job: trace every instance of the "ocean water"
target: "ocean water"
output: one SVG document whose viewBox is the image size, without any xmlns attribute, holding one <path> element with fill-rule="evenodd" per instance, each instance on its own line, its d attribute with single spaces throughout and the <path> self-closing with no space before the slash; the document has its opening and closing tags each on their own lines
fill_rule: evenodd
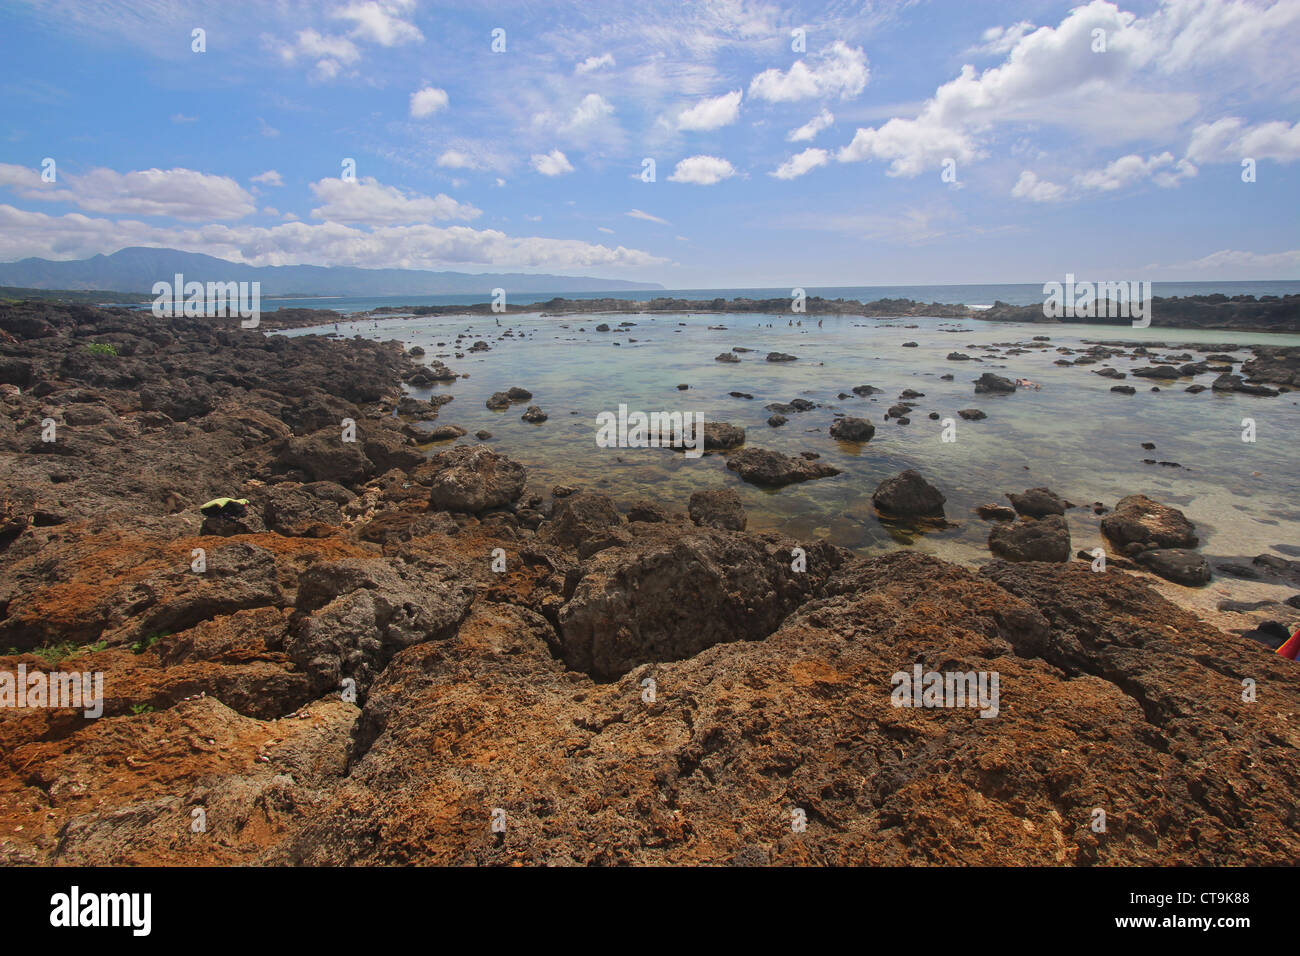
<svg viewBox="0 0 1300 956">
<path fill-rule="evenodd" d="M 1080 367 L 1055 367 L 1058 346 L 1081 348 L 1085 341 L 1168 342 L 1176 354 L 1179 343 L 1300 345 L 1300 335 L 971 322 L 933 318 L 884 320 L 829 316 L 794 327 L 771 315 L 596 315 L 550 317 L 532 316 L 449 316 L 340 322 L 338 333 L 416 344 L 468 377 L 410 394 L 452 393 L 437 422 L 467 428 L 466 444 L 480 428 L 492 432 L 491 447 L 528 466 L 531 487 L 544 494 L 556 483 L 603 491 L 625 507 L 642 498 L 681 512 L 695 490 L 726 485 L 739 492 L 753 528 L 822 538 L 866 554 L 900 546 L 872 511 L 871 494 L 882 479 L 915 467 L 947 496 L 948 529 L 924 534 L 913 546 L 966 564 L 987 559 L 988 526 L 972 510 L 984 502 L 1006 502 L 1005 494 L 1044 484 L 1077 504 L 1114 504 L 1125 495 L 1139 492 L 1182 509 L 1198 525 L 1204 552 L 1212 557 L 1245 556 L 1300 544 L 1300 502 L 1295 501 L 1296 436 L 1300 435 L 1300 391 L 1271 398 L 1183 390 L 1193 379 L 1161 382 L 1130 376 L 1134 397 L 1109 392 L 1115 382 L 1090 372 L 1109 363 L 1124 372 L 1149 363 L 1124 359 Z M 813 450 L 843 474 L 770 491 L 743 483 L 716 453 L 693 459 L 667 449 L 602 449 L 595 444 L 597 414 L 621 405 L 640 411 L 690 411 L 746 428 L 748 446 L 771 448 L 792 455 Z M 872 420 L 877 435 L 862 445 L 837 442 L 827 432 L 836 411 Z M 1042 388 L 1003 396 L 974 394 L 972 381 L 984 371 L 1041 382 Z M 1073 550 L 1099 545 L 1098 519 L 1087 509 L 1069 513 Z M 815 410 L 789 415 L 788 425 L 771 429 L 765 405 L 800 397 L 819 403 Z M 905 427 L 883 417 L 905 387 L 924 392 Z M 513 386 L 528 388 L 535 398 L 500 412 L 485 408 L 487 396 Z M 982 347 L 1002 343 L 1047 346 L 1018 356 L 991 355 Z M 942 423 L 926 417 L 931 410 L 956 421 L 956 442 L 942 442 Z M 717 363 L 713 357 L 737 345 L 754 349 L 737 364 Z M 539 404 L 551 417 L 534 425 L 519 419 L 527 404 Z M 864 383 L 885 390 L 869 399 L 836 396 Z M 769 350 L 793 353 L 799 361 L 779 364 L 763 360 Z M 956 411 L 975 407 L 989 415 L 984 421 L 964 422 Z M 1245 418 L 1254 419 L 1257 441 L 1241 441 Z M 492 350 L 453 357 L 481 338 Z M 948 361 L 951 350 L 982 357 L 984 361 Z M 1143 464 L 1145 458 L 1177 462 L 1180 468 Z M 333 333 L 333 325 L 282 334 Z M 753 394 L 753 401 L 728 396 L 731 390 Z M 1032 343 L 1033 335 L 1050 335 L 1050 343 Z M 602 320 L 616 331 L 594 332 Z"/>
<path fill-rule="evenodd" d="M 1045 298 L 1041 284 L 1000 284 L 810 287 L 805 290 L 808 296 L 869 302 L 884 298 L 902 298 L 927 303 L 978 305 L 988 306 L 999 300 L 1014 305 L 1029 305 L 1043 302 Z M 481 304 L 492 301 L 491 290 L 486 288 L 481 295 L 456 295 L 294 298 L 265 299 L 262 304 L 267 311 L 282 307 L 332 309 L 345 313 L 363 312 L 386 306 L 390 307 Z M 759 299 L 789 297 L 790 288 L 721 289 L 550 293 L 537 294 L 507 290 L 507 303 L 526 304 L 547 301 L 554 297 L 582 300 L 613 298 L 634 301 L 664 297 L 697 300 L 744 298 Z M 1300 293 L 1300 281 L 1258 281 L 1254 282 L 1209 282 L 1153 283 L 1153 295 L 1165 297 L 1221 293 L 1227 295 L 1283 295 Z"/>
</svg>

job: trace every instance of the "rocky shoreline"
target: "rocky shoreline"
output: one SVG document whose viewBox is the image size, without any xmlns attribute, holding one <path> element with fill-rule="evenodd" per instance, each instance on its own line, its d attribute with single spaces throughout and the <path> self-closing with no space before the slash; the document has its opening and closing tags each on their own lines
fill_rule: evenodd
<svg viewBox="0 0 1300 956">
<path fill-rule="evenodd" d="M 364 314 L 371 316 L 402 315 L 422 316 L 463 314 L 476 315 L 534 313 L 540 311 L 548 315 L 603 313 L 618 314 L 691 313 L 743 313 L 794 316 L 791 297 L 752 299 L 743 297 L 694 300 L 667 297 L 639 300 L 621 298 L 573 299 L 559 297 L 527 304 L 506 303 L 502 311 L 489 303 L 437 306 L 382 306 Z M 1300 332 L 1300 295 L 1275 296 L 1215 295 L 1153 298 L 1151 324 L 1156 327 L 1278 332 Z M 882 318 L 919 316 L 1045 324 L 1064 323 L 1131 326 L 1131 319 L 1077 318 L 1049 319 L 1044 316 L 1042 305 L 1014 306 L 998 301 L 990 309 L 975 309 L 968 306 L 885 298 L 868 302 L 812 296 L 805 299 L 803 315 L 844 315 Z"/>
<path fill-rule="evenodd" d="M 276 336 L 123 310 L 29 304 L 0 308 L 0 466 L 6 491 L 0 538 L 0 670 L 104 672 L 104 716 L 67 709 L 0 709 L 0 862 L 11 864 L 1029 864 L 1033 865 L 1284 864 L 1300 859 L 1300 687 L 1294 667 L 1261 640 L 1225 633 L 1165 599 L 1125 566 L 1197 577 L 1196 529 L 1176 509 L 1137 495 L 1104 509 L 1109 567 L 1070 550 L 1067 500 L 1038 487 L 989 506 L 991 562 L 972 570 L 907 550 L 864 558 L 823 542 L 748 531 L 739 498 L 722 487 L 681 501 L 618 502 L 590 490 L 532 487 L 526 467 L 479 444 L 430 453 L 427 428 L 445 406 L 405 397 L 402 382 L 456 380 L 456 372 L 395 342 Z M 919 665 L 925 671 L 999 674 L 1000 712 L 895 707 L 890 677 Z M 713 422 L 705 444 L 763 485 L 819 478 L 831 465 L 746 446 L 743 430 Z M 944 520 L 944 495 L 914 471 L 883 481 L 872 499 L 881 519 L 909 526 Z M 1246 377 L 1295 387 L 1292 352 L 1257 352 Z M 249 500 L 244 516 L 203 518 L 197 506 L 222 495 Z M 842 436 L 869 442 L 874 425 L 843 417 Z M 1252 570 L 1283 579 L 1300 571 L 1286 560 Z"/>
</svg>

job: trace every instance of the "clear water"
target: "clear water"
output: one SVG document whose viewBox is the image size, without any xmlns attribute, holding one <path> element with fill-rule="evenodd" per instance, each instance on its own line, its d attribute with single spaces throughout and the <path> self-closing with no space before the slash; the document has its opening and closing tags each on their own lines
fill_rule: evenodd
<svg viewBox="0 0 1300 956">
<path fill-rule="evenodd" d="M 467 428 L 466 444 L 480 428 L 492 432 L 491 447 L 528 466 L 531 486 L 545 494 L 554 483 L 603 490 L 625 507 L 642 498 L 682 512 L 693 490 L 730 486 L 742 496 L 753 528 L 822 538 L 865 553 L 898 546 L 872 510 L 871 494 L 881 480 L 906 468 L 916 468 L 947 496 L 948 529 L 925 534 L 914 546 L 956 561 L 986 560 L 988 524 L 973 514 L 974 506 L 1043 484 L 1077 504 L 1114 503 L 1126 494 L 1143 493 L 1184 510 L 1197 524 L 1208 556 L 1248 556 L 1283 545 L 1300 545 L 1300 505 L 1295 502 L 1296 435 L 1300 435 L 1300 391 L 1272 398 L 1184 391 L 1191 378 L 1165 383 L 1130 376 L 1134 397 L 1109 392 L 1114 381 L 1090 373 L 1108 363 L 1124 371 L 1150 363 L 1121 358 L 1081 367 L 1055 367 L 1058 346 L 1083 347 L 1085 340 L 1167 342 L 1177 354 L 1179 343 L 1300 345 L 1300 335 L 994 323 L 943 319 L 828 317 L 791 328 L 782 317 L 754 315 L 610 315 L 508 317 L 456 316 L 340 322 L 339 334 L 402 340 L 470 377 L 411 394 L 452 393 L 437 422 Z M 602 449 L 595 445 L 596 415 L 624 404 L 641 411 L 690 411 L 747 428 L 747 446 L 772 448 L 790 455 L 813 450 L 845 473 L 772 491 L 742 483 L 717 453 L 693 460 L 666 449 Z M 871 419 L 878 431 L 867 445 L 841 444 L 827 435 L 834 411 Z M 1039 381 L 1043 387 L 1006 396 L 974 395 L 972 380 L 984 371 Z M 1068 514 L 1075 550 L 1100 544 L 1096 517 L 1082 508 Z M 811 398 L 820 406 L 771 429 L 765 403 Z M 533 391 L 533 400 L 499 412 L 484 407 L 489 394 L 518 385 Z M 907 427 L 883 417 L 905 387 L 922 392 Z M 946 361 L 950 350 L 982 357 L 993 343 L 1019 343 L 1036 351 L 969 362 Z M 944 443 L 931 411 L 956 419 L 956 442 Z M 536 403 L 551 416 L 537 426 L 519 420 L 526 405 Z M 863 383 L 885 389 L 870 399 L 835 397 Z M 755 349 L 733 365 L 713 360 L 734 345 Z M 988 413 L 985 421 L 965 422 L 955 412 L 974 406 Z M 779 350 L 799 356 L 794 363 L 767 363 L 765 353 Z M 1257 442 L 1240 440 L 1245 416 L 1256 420 Z M 478 338 L 493 350 L 453 358 Z M 1181 469 L 1142 464 L 1144 458 L 1179 462 Z M 728 396 L 732 390 L 754 394 L 753 401 Z M 602 320 L 617 331 L 593 332 Z M 1031 343 L 1033 335 L 1049 335 L 1048 343 Z M 618 332 L 622 320 L 637 324 Z"/>
<path fill-rule="evenodd" d="M 901 298 L 926 303 L 981 305 L 988 306 L 999 300 L 1014 305 L 1040 304 L 1045 300 L 1041 284 L 996 284 L 820 287 L 806 289 L 808 296 L 869 302 L 885 298 Z M 362 312 L 382 307 L 464 305 L 491 302 L 491 290 L 486 288 L 478 295 L 383 296 L 263 299 L 264 310 L 289 307 L 331 309 L 345 313 Z M 547 301 L 554 297 L 582 300 L 611 298 L 634 301 L 663 297 L 697 300 L 744 298 L 759 299 L 788 297 L 792 291 L 787 288 L 751 288 L 747 289 L 725 289 L 546 293 L 540 294 L 507 290 L 507 301 L 513 305 Z M 1300 293 L 1300 281 L 1255 281 L 1251 282 L 1155 282 L 1152 295 L 1162 297 L 1215 294 L 1236 295 L 1283 295 Z M 1062 282 L 1065 276 L 1047 277 Z"/>
</svg>

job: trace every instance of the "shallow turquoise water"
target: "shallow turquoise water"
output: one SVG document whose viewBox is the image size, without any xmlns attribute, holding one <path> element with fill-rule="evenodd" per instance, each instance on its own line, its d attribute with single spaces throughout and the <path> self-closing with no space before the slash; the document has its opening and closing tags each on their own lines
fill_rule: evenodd
<svg viewBox="0 0 1300 956">
<path fill-rule="evenodd" d="M 1300 545 L 1300 507 L 1294 502 L 1300 391 L 1273 398 L 1182 391 L 1192 379 L 1163 383 L 1130 376 L 1134 397 L 1109 392 L 1115 382 L 1090 373 L 1108 363 L 1123 371 L 1150 363 L 1121 358 L 1081 367 L 1054 367 L 1058 346 L 1081 348 L 1084 340 L 1168 342 L 1179 352 L 1178 343 L 1300 344 L 1296 335 L 991 323 L 947 319 L 827 317 L 790 328 L 785 317 L 750 315 L 616 315 L 502 317 L 452 316 L 339 323 L 339 332 L 419 345 L 470 378 L 411 394 L 452 393 L 438 421 L 476 431 L 492 431 L 491 446 L 528 466 L 531 485 L 543 492 L 560 483 L 604 490 L 625 507 L 642 498 L 682 511 L 692 491 L 722 485 L 737 489 L 750 515 L 750 527 L 819 536 L 864 552 L 897 546 L 873 513 L 870 497 L 879 481 L 907 467 L 916 468 L 946 494 L 950 529 L 927 534 L 914 546 L 958 561 L 986 559 L 987 526 L 972 508 L 1044 484 L 1077 504 L 1114 503 L 1122 496 L 1140 492 L 1183 509 L 1198 525 L 1207 555 L 1252 555 L 1279 545 Z M 769 492 L 741 482 L 716 453 L 693 460 L 663 449 L 601 449 L 595 443 L 596 415 L 624 403 L 638 411 L 690 411 L 747 428 L 747 445 L 795 454 L 809 449 L 845 473 Z M 870 419 L 878 430 L 863 446 L 835 442 L 826 432 L 836 411 Z M 972 382 L 984 370 L 1044 385 L 1008 396 L 974 395 Z M 1023 355 L 962 362 L 945 360 L 950 350 L 987 357 L 980 347 L 996 343 L 1048 346 Z M 1090 548 L 1100 541 L 1092 512 L 1078 509 L 1068 514 L 1075 548 Z M 820 405 L 773 430 L 765 403 L 811 399 Z M 489 394 L 517 385 L 535 393 L 531 402 L 494 412 L 483 405 Z M 883 418 L 904 387 L 923 392 L 905 427 Z M 941 442 L 941 422 L 927 419 L 930 411 L 956 419 L 956 442 Z M 538 426 L 519 420 L 527 404 L 539 404 L 551 418 Z M 863 383 L 885 390 L 869 399 L 835 397 Z M 734 346 L 753 348 L 736 365 L 713 361 Z M 988 413 L 985 421 L 965 422 L 955 412 L 974 406 Z M 1258 441 L 1242 442 L 1242 418 L 1255 418 Z M 797 354 L 797 363 L 767 363 L 767 351 Z M 478 338 L 493 350 L 453 357 Z M 1182 469 L 1142 464 L 1144 458 L 1179 462 Z M 754 394 L 753 401 L 729 397 L 732 390 Z M 1049 343 L 1030 343 L 1033 335 L 1049 335 Z M 616 330 L 597 334 L 600 321 Z"/>
</svg>

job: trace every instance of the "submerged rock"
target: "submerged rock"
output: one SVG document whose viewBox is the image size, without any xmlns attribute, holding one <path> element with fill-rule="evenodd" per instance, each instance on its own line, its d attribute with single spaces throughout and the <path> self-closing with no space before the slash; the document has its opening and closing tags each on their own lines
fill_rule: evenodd
<svg viewBox="0 0 1300 956">
<path fill-rule="evenodd" d="M 1049 515 L 1064 515 L 1067 509 L 1074 507 L 1072 503 L 1062 498 L 1046 487 L 1040 487 L 1027 490 L 1021 494 L 1009 493 L 1007 496 L 1018 514 L 1034 518 L 1040 518 Z"/>
<path fill-rule="evenodd" d="M 1014 393 L 1017 388 L 1016 384 L 1009 379 L 990 372 L 985 372 L 975 381 L 975 394 L 991 393 L 996 394 L 1007 394 Z"/>
<path fill-rule="evenodd" d="M 875 426 L 869 421 L 865 419 L 852 417 L 845 417 L 834 421 L 831 425 L 829 431 L 830 436 L 838 440 L 853 442 L 867 442 L 875 435 Z"/>
<path fill-rule="evenodd" d="M 1064 518 L 1055 513 L 1039 519 L 1024 519 L 1014 522 L 996 524 L 989 532 L 988 547 L 997 556 L 1009 561 L 1046 561 L 1059 562 L 1068 561 L 1070 556 L 1070 537 L 1067 524 Z"/>
<path fill-rule="evenodd" d="M 872 496 L 873 505 L 882 513 L 896 517 L 942 517 L 946 498 L 917 471 L 909 469 L 880 482 Z"/>
<path fill-rule="evenodd" d="M 1180 511 L 1139 494 L 1127 496 L 1119 501 L 1114 511 L 1102 518 L 1100 526 L 1102 532 L 1116 547 L 1123 549 L 1132 543 L 1148 548 L 1195 548 L 1198 543 L 1194 524 Z"/>
<path fill-rule="evenodd" d="M 841 474 L 840 470 L 828 465 L 799 458 L 793 458 L 769 449 L 747 448 L 729 455 L 727 468 L 734 471 L 744 480 L 752 484 L 775 487 Z"/>
<path fill-rule="evenodd" d="M 1210 568 L 1205 558 L 1197 552 L 1188 549 L 1170 548 L 1158 548 L 1137 553 L 1133 558 L 1136 563 L 1170 581 L 1189 586 L 1200 586 L 1208 583 L 1211 578 Z"/>
</svg>

